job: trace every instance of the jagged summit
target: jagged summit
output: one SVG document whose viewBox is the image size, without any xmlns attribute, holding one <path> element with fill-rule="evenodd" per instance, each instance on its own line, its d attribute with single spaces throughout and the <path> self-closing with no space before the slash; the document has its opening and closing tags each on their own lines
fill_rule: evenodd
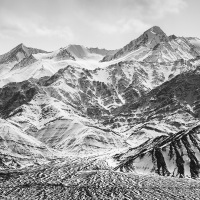
<svg viewBox="0 0 200 200">
<path fill-rule="evenodd" d="M 165 42 L 168 41 L 168 38 L 166 34 L 161 28 L 157 26 L 153 26 L 153 27 L 146 31 L 145 33 L 149 33 L 149 32 L 153 34 L 154 37 L 159 37 L 161 41 Z"/>
<path fill-rule="evenodd" d="M 109 56 L 105 56 L 102 60 L 102 62 L 114 60 L 118 59 L 123 60 L 134 60 L 152 62 L 166 62 L 173 61 L 181 59 L 187 60 L 192 59 L 199 55 L 199 41 L 195 39 L 189 39 L 182 37 L 177 37 L 173 35 L 168 37 L 165 33 L 161 28 L 157 26 L 153 26 L 142 34 L 141 36 L 134 40 L 133 40 L 128 44 L 122 48 L 113 55 Z"/>
<path fill-rule="evenodd" d="M 158 26 L 154 26 L 152 27 L 145 32 L 147 32 L 152 31 L 157 34 L 162 34 L 166 35 L 162 29 Z"/>
<path fill-rule="evenodd" d="M 169 38 L 168 36 L 169 40 L 174 40 L 178 37 L 177 36 L 173 34 L 174 35 L 170 35 Z"/>
<path fill-rule="evenodd" d="M 25 47 L 22 43 L 18 45 L 7 53 L 4 54 L 0 56 L 0 62 L 1 64 L 7 62 L 17 61 L 21 61 L 24 58 L 29 56 L 31 54 L 28 51 L 27 47 Z"/>
<path fill-rule="evenodd" d="M 27 47 L 22 43 L 21 43 L 14 48 L 8 52 L 2 55 L 0 55 L 0 64 L 7 63 L 15 62 L 19 62 L 25 58 L 27 58 L 32 54 L 42 53 L 46 53 L 46 51 L 34 48 Z"/>
<path fill-rule="evenodd" d="M 142 35 L 149 33 L 153 33 L 155 35 L 162 35 L 166 37 L 167 37 L 166 33 L 158 26 L 154 26 L 145 31 Z"/>
<path fill-rule="evenodd" d="M 22 48 L 26 46 L 22 43 L 20 43 L 20 44 L 15 47 L 18 48 Z"/>
<path fill-rule="evenodd" d="M 143 47 L 150 49 L 153 49 L 154 47 L 162 42 L 168 42 L 169 40 L 166 34 L 162 31 L 160 27 L 156 26 L 153 26 L 142 34 L 141 36 L 134 40 L 133 40 L 128 44 L 121 49 L 112 56 L 108 56 L 104 57 L 102 61 L 107 61 L 120 58 L 121 57 L 125 56 L 131 52 L 137 51 L 139 49 Z M 145 50 L 143 57 L 146 55 L 144 54 L 148 55 L 148 50 Z M 138 59 L 138 58 L 137 54 L 134 59 Z M 139 52 L 140 55 L 144 53 L 142 53 Z"/>
<path fill-rule="evenodd" d="M 153 26 L 153 27 L 144 32 L 143 35 L 141 35 L 137 40 L 136 38 L 136 42 L 138 45 L 142 44 L 140 45 L 145 45 L 145 43 L 148 47 L 153 48 L 158 44 L 161 42 L 168 42 L 168 38 L 166 34 L 162 31 L 160 27 L 156 26 Z"/>
</svg>

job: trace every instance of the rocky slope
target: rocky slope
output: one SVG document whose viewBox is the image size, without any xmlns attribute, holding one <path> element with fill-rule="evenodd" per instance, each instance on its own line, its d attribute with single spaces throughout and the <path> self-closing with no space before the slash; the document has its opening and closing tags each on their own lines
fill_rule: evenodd
<svg viewBox="0 0 200 200">
<path fill-rule="evenodd" d="M 1 102 L 0 113 L 2 118 L 8 119 L 21 124 L 28 133 L 44 142 L 46 139 L 46 132 L 40 132 L 41 129 L 46 129 L 52 121 L 56 121 L 52 127 L 52 136 L 49 135 L 49 140 L 52 141 L 51 137 L 56 138 L 57 133 L 59 138 L 55 144 L 50 141 L 49 146 L 65 146 L 64 150 L 70 148 L 70 140 L 81 142 L 76 151 L 80 151 L 81 146 L 86 144 L 86 148 L 93 143 L 97 142 L 97 146 L 105 145 L 103 141 L 111 141 L 107 143 L 109 148 L 113 145 L 122 148 L 124 142 L 120 142 L 118 135 L 122 135 L 128 139 L 130 145 L 134 145 L 132 141 L 143 142 L 147 139 L 158 135 L 167 134 L 164 132 L 174 133 L 180 128 L 185 128 L 189 126 L 184 121 L 192 119 L 191 124 L 196 122 L 196 118 L 193 119 L 184 103 L 180 104 L 177 100 L 166 93 L 166 99 L 170 99 L 168 107 L 169 112 L 172 111 L 169 116 L 163 107 L 164 103 L 161 99 L 160 94 L 155 97 L 151 94 L 157 95 L 158 91 L 168 83 L 169 84 L 164 91 L 172 92 L 167 88 L 176 87 L 178 83 L 182 84 L 182 80 L 188 72 L 173 79 L 170 78 L 180 73 L 183 67 L 186 71 L 190 70 L 191 65 L 182 65 L 182 61 L 163 64 L 138 62 L 130 61 L 112 65 L 103 69 L 88 70 L 71 66 L 65 68 L 60 70 L 54 75 L 17 83 L 11 83 L 5 86 L 1 90 Z M 58 126 L 63 126 L 59 119 L 64 119 L 69 125 L 65 127 L 65 134 L 71 133 L 69 138 L 53 129 Z M 152 102 L 153 98 L 158 98 L 157 103 L 147 104 L 146 108 L 141 102 L 149 101 Z M 169 117 L 178 119 L 177 123 L 171 124 Z M 140 134 L 130 135 L 132 130 L 138 130 Z M 151 126 L 157 126 L 162 123 L 162 128 L 155 128 L 152 130 Z M 175 81 L 178 77 L 183 77 L 179 82 Z M 162 86 L 157 86 L 166 81 L 170 80 Z M 189 79 L 195 80 L 192 74 Z M 182 119 L 184 124 L 179 126 L 176 124 L 181 124 Z M 74 123 L 80 128 L 75 129 Z M 99 145 L 98 137 L 102 138 Z M 87 135 L 92 135 L 92 139 L 86 136 Z M 112 128 L 117 134 L 111 132 Z M 198 73 L 190 73 L 195 75 L 198 76 Z M 130 110 L 136 106 L 136 110 Z M 77 134 L 77 138 L 72 136 Z M 92 141 L 87 141 L 85 137 Z M 103 128 L 106 124 L 107 129 Z M 138 99 L 141 103 L 138 105 Z M 81 134 L 87 134 L 82 137 Z M 112 136 L 114 140 L 111 142 Z M 186 88 L 186 85 L 181 86 Z M 163 118 L 162 113 L 165 113 Z M 161 93 L 162 99 L 164 98 Z M 72 135 L 73 130 L 75 131 Z M 106 138 L 104 139 L 106 133 Z"/>
<path fill-rule="evenodd" d="M 194 180 L 173 178 L 167 177 L 163 178 L 158 176 L 138 175 L 131 173 L 124 173 L 112 171 L 102 158 L 96 158 L 92 157 L 88 158 L 68 158 L 63 161 L 52 161 L 51 163 L 41 166 L 36 167 L 31 169 L 2 171 L 0 175 L 1 180 L 0 185 L 0 195 L 1 199 L 16 199 L 22 197 L 26 199 L 67 199 L 71 200 L 96 199 L 102 200 L 107 199 L 114 199 L 118 200 L 125 199 L 138 199 L 136 200 L 145 199 L 172 199 L 176 200 L 181 199 L 199 199 L 199 187 L 200 185 L 199 180 Z"/>
<path fill-rule="evenodd" d="M 69 65 L 68 67 L 51 77 L 42 78 L 38 80 L 31 80 L 18 83 L 11 83 L 2 88 L 1 93 L 1 102 L 0 111 L 1 117 L 8 120 L 8 119 L 20 125 L 25 132 L 29 135 L 31 135 L 50 147 L 59 150 L 68 150 L 78 152 L 92 152 L 95 150 L 103 149 L 122 148 L 128 146 L 122 137 L 109 129 L 106 129 L 98 123 L 99 118 L 104 115 L 110 113 L 105 108 L 101 107 L 97 100 L 95 101 L 96 96 L 91 94 L 91 102 L 87 102 L 84 98 L 87 97 L 87 87 L 83 85 L 82 76 L 80 76 L 80 79 L 76 79 L 76 75 L 80 75 L 80 72 L 84 75 L 88 71 L 83 71 L 78 72 L 74 70 L 72 74 L 69 72 L 74 69 Z M 96 88 L 95 83 L 92 87 Z M 96 113 L 98 109 L 100 113 Z"/>
<path fill-rule="evenodd" d="M 113 117 L 104 124 L 108 127 L 112 127 L 114 131 L 119 131 L 126 136 L 126 140 L 132 147 L 120 154 L 114 156 L 115 160 L 121 163 L 114 169 L 119 169 L 123 171 L 134 171 L 138 173 L 156 173 L 163 175 L 179 176 L 181 177 L 185 176 L 194 178 L 199 177 L 199 150 L 200 146 L 199 141 L 199 85 L 200 75 L 199 67 L 194 70 L 185 72 L 162 84 L 140 98 L 134 103 L 127 104 L 116 110 Z"/>
<path fill-rule="evenodd" d="M 0 169 L 14 169 L 39 163 L 41 163 L 45 162 L 47 158 L 52 159 L 54 156 L 53 150 L 52 150 L 45 145 L 34 137 L 30 136 L 28 136 L 26 132 L 23 131 L 21 126 L 20 125 L 9 120 L 2 120 L 1 118 L 0 123 L 0 128 L 1 132 L 0 141 Z"/>
<path fill-rule="evenodd" d="M 162 84 L 143 96 L 133 103 L 129 103 L 124 105 L 120 108 L 113 111 L 114 116 L 105 122 L 105 125 L 110 126 L 115 129 L 122 132 L 128 139 L 132 143 L 136 142 L 136 144 L 142 143 L 150 138 L 157 136 L 169 134 L 173 134 L 177 132 L 188 128 L 196 124 L 199 120 L 199 111 L 198 107 L 199 101 L 199 72 L 198 67 L 196 70 L 185 72 Z"/>
<path fill-rule="evenodd" d="M 94 117 L 97 119 L 105 115 L 109 115 L 112 110 L 125 104 L 134 102 L 141 97 L 157 86 L 173 77 L 181 72 L 183 67 L 186 70 L 190 70 L 191 66 L 187 65 L 183 66 L 181 61 L 174 63 L 167 63 L 164 65 L 160 65 L 156 63 L 146 63 L 129 61 L 131 62 L 121 62 L 102 69 L 89 70 L 71 66 L 70 65 L 60 70 L 52 76 L 43 77 L 38 80 L 34 79 L 17 83 L 18 84 L 12 83 L 8 84 L 1 89 L 2 97 L 2 106 L 6 112 L 10 113 L 13 109 L 10 110 L 9 105 L 15 106 L 14 101 L 21 102 L 16 104 L 14 109 L 22 105 L 24 102 L 31 101 L 34 95 L 40 90 L 42 94 L 46 94 L 72 107 L 75 107 L 79 109 L 79 113 Z M 26 100 L 17 100 L 21 98 Z"/>
<path fill-rule="evenodd" d="M 188 177 L 197 178 L 199 177 L 200 163 L 199 165 L 200 145 L 200 139 L 199 134 L 200 126 L 198 125 L 186 130 L 180 131 L 175 134 L 172 134 L 168 136 L 161 136 L 154 139 L 150 140 L 136 148 L 130 149 L 125 153 L 119 155 L 115 155 L 115 158 L 121 163 L 114 169 L 119 169 L 122 171 L 134 171 L 138 173 L 142 173 L 146 174 L 155 173 L 164 176 Z"/>
</svg>

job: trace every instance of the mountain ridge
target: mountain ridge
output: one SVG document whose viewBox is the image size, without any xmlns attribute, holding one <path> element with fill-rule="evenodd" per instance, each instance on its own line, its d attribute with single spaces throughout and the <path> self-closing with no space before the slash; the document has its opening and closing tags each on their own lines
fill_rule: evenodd
<svg viewBox="0 0 200 200">
<path fill-rule="evenodd" d="M 45 53 L 46 51 L 34 48 L 27 47 L 22 43 L 18 45 L 14 48 L 8 52 L 4 54 L 0 55 L 0 64 L 4 63 L 10 61 L 8 62 L 15 61 L 20 61 L 24 58 L 26 58 L 32 54 L 39 53 Z"/>
<path fill-rule="evenodd" d="M 167 36 L 157 25 L 145 31 L 139 38 L 132 41 L 123 48 L 116 50 L 93 48 L 72 44 L 51 52 L 31 48 L 21 44 L 0 57 L 0 178 L 2 182 L 0 189 L 5 198 L 25 197 L 32 199 L 51 197 L 56 194 L 57 199 L 62 199 L 67 197 L 75 199 L 108 199 L 112 198 L 123 199 L 134 198 L 138 199 L 154 197 L 158 199 L 176 199 L 193 197 L 198 198 L 198 189 L 200 173 L 200 53 L 200 42 L 199 38 L 189 37 Z M 195 187 L 191 189 L 191 182 Z"/>
<path fill-rule="evenodd" d="M 116 53 L 112 56 L 105 56 L 102 60 L 102 62 L 104 62 L 122 57 L 125 57 L 125 59 L 130 59 L 143 60 L 148 61 L 149 59 L 151 60 L 156 58 L 158 62 L 161 62 L 170 60 L 174 60 L 174 61 L 182 58 L 187 59 L 195 58 L 199 53 L 199 48 L 194 47 L 190 47 L 195 43 L 191 44 L 187 39 L 183 38 L 183 40 L 180 39 L 183 37 L 176 37 L 175 35 L 171 36 L 168 37 L 161 29 L 161 28 L 157 26 L 153 26 L 153 27 L 144 32 L 143 34 L 136 39 L 131 41 L 130 43 L 126 45 Z M 186 51 L 185 47 L 187 48 L 188 53 L 187 55 L 183 55 L 182 51 Z M 183 50 L 182 48 L 182 44 L 185 46 Z M 177 49 L 181 49 L 179 50 L 177 52 Z M 159 54 L 164 54 L 160 56 Z"/>
</svg>

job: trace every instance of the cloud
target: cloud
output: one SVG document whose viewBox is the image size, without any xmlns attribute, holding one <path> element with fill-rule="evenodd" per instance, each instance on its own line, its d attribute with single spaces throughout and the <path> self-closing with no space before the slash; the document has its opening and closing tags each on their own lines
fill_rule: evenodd
<svg viewBox="0 0 200 200">
<path fill-rule="evenodd" d="M 45 27 L 40 27 L 36 26 L 35 28 L 34 35 L 48 37 L 58 37 L 69 41 L 73 41 L 74 37 L 74 35 L 69 27 L 66 26 L 64 27 L 49 28 L 44 26 Z"/>
<path fill-rule="evenodd" d="M 80 12 L 84 12 L 85 16 L 90 15 L 94 17 L 95 18 L 105 18 L 109 19 L 111 16 L 117 18 L 121 16 L 126 16 L 140 18 L 140 19 L 145 18 L 153 17 L 156 18 L 160 18 L 170 13 L 178 13 L 184 8 L 187 6 L 186 0 L 74 0 L 77 6 L 77 8 L 80 8 Z"/>
<path fill-rule="evenodd" d="M 148 1 L 152 3 L 150 4 L 149 2 L 147 13 L 147 15 L 153 15 L 149 17 L 157 18 L 161 18 L 170 13 L 178 14 L 181 10 L 187 6 L 187 4 L 185 0 L 151 0 L 153 1 Z"/>
<path fill-rule="evenodd" d="M 55 44 L 59 42 L 72 43 L 88 43 L 91 45 L 114 45 L 122 43 L 125 39 L 118 40 L 120 38 L 124 38 L 131 39 L 137 36 L 152 26 L 164 23 L 168 16 L 179 14 L 187 5 L 186 0 L 33 0 L 19 0 L 15 1 L 11 0 L 0 0 L 0 38 L 13 38 L 13 40 L 24 41 L 36 41 L 40 44 L 49 44 L 49 40 Z"/>
<path fill-rule="evenodd" d="M 23 18 L 18 16 L 11 13 L 9 13 L 1 12 L 0 17 L 0 29 L 1 31 L 0 36 L 5 38 L 18 37 L 16 36 L 27 37 L 49 37 L 59 38 L 63 39 L 67 41 L 73 41 L 74 37 L 74 35 L 70 27 L 65 25 L 55 25 L 51 26 L 42 19 L 42 17 L 34 18 L 34 16 L 31 18 Z"/>
<path fill-rule="evenodd" d="M 141 20 L 137 19 L 131 19 L 127 20 L 123 19 L 121 20 L 120 20 L 118 24 L 119 24 L 119 28 L 118 31 L 119 29 L 122 33 L 127 32 L 134 30 L 134 32 L 138 33 L 143 31 L 147 29 L 147 28 L 152 25 L 146 23 Z"/>
<path fill-rule="evenodd" d="M 128 10 L 131 10 L 133 14 L 135 14 L 134 13 L 139 15 L 140 12 L 145 18 L 145 16 L 149 17 L 153 14 L 154 16 L 159 18 L 164 16 L 169 13 L 178 13 L 184 8 L 187 6 L 186 0 L 119 0 L 120 2 L 120 6 L 124 7 Z"/>
<path fill-rule="evenodd" d="M 184 0 L 100 0 L 102 1 L 96 0 L 75 0 L 80 9 L 78 13 L 81 15 L 82 20 L 87 26 L 106 34 L 124 34 L 129 32 L 136 33 L 142 32 L 154 25 L 157 25 L 153 22 L 163 18 L 170 14 L 177 14 L 183 9 L 187 6 L 186 1 Z"/>
<path fill-rule="evenodd" d="M 140 20 L 136 19 L 130 19 L 128 20 L 122 19 L 114 23 L 109 23 L 111 24 L 104 22 L 106 23 L 97 22 L 96 25 L 97 29 L 102 32 L 106 34 L 114 34 L 118 33 L 119 34 L 123 34 L 128 32 L 132 32 L 139 33 L 146 30 L 147 29 L 152 25 L 148 24 L 147 24 Z"/>
</svg>

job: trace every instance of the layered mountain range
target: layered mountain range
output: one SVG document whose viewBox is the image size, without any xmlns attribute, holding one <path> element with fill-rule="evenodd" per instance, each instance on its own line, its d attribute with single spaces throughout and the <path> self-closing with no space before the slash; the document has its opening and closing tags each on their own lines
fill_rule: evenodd
<svg viewBox="0 0 200 200">
<path fill-rule="evenodd" d="M 27 47 L 22 43 L 7 53 L 0 56 L 0 127 L 1 131 L 0 150 L 0 170 L 28 170 L 40 166 L 45 168 L 48 164 L 60 162 L 64 166 L 67 159 L 84 159 L 80 163 L 89 162 L 91 166 L 94 161 L 104 162 L 103 170 L 114 170 L 118 173 L 148 174 L 156 174 L 164 176 L 189 177 L 198 178 L 200 171 L 200 139 L 199 132 L 200 120 L 200 39 L 192 37 L 186 38 L 173 35 L 167 36 L 159 27 L 155 26 L 146 31 L 139 37 L 118 50 L 110 50 L 94 48 L 89 48 L 79 45 L 72 45 L 50 52 Z"/>
</svg>

